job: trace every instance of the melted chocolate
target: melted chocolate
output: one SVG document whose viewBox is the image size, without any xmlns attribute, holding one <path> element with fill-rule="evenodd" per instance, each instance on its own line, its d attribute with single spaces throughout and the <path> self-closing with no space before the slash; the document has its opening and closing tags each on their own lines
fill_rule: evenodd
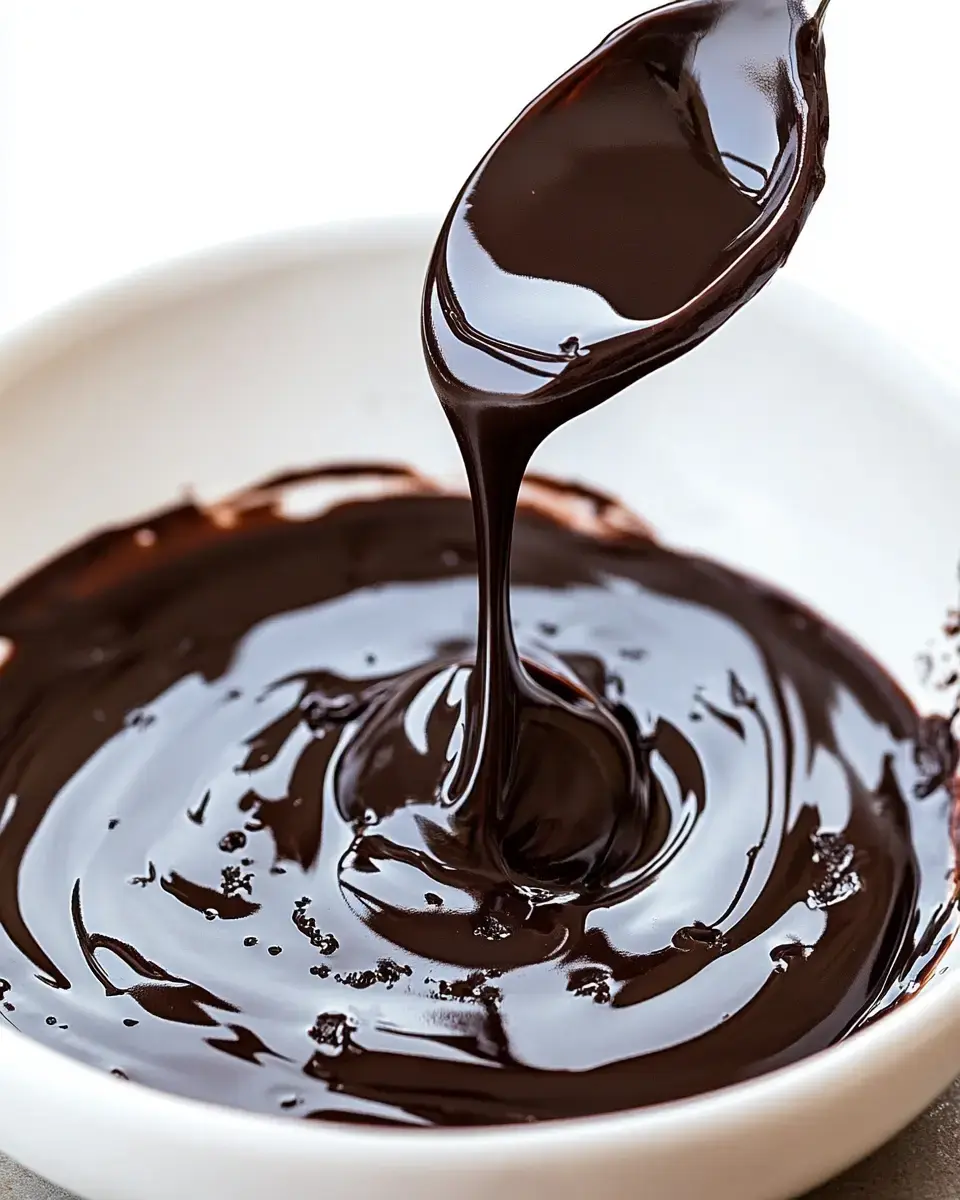
<svg viewBox="0 0 960 1200">
<path fill-rule="evenodd" d="M 430 375 L 462 450 L 476 510 L 480 590 L 479 668 L 472 678 L 466 754 L 449 792 L 475 836 L 517 881 L 603 887 L 636 855 L 649 804 L 650 781 L 608 705 L 587 694 L 567 695 L 521 663 L 512 635 L 508 581 L 514 505 L 529 456 L 551 431 L 704 340 L 763 286 L 787 257 L 822 187 L 828 113 L 821 29 L 796 0 L 685 0 L 629 22 L 533 102 L 481 160 L 444 223 L 429 267 L 423 301 L 423 342 Z M 532 782 L 544 757 L 560 757 L 572 791 L 595 796 L 588 819 L 559 822 Z"/>
<path fill-rule="evenodd" d="M 94 540 L 28 580 L 0 602 L 0 630 L 17 648 L 0 675 L 0 946 L 7 1019 L 28 1034 L 134 1081 L 261 1111 L 359 1120 L 470 1124 L 580 1115 L 691 1095 L 782 1065 L 837 1041 L 912 988 L 933 965 L 956 927 L 951 836 L 953 743 L 939 722 L 922 720 L 884 673 L 848 639 L 784 595 L 708 561 L 674 553 L 599 511 L 598 534 L 578 532 L 541 510 L 520 508 L 512 565 L 519 650 L 538 680 L 562 693 L 597 696 L 620 725 L 649 783 L 644 837 L 613 885 L 595 892 L 518 884 L 437 796 L 460 758 L 476 625 L 476 560 L 470 503 L 461 497 L 416 493 L 344 504 L 313 520 L 289 524 L 264 503 L 220 524 L 190 507 Z M 592 826 L 607 799 L 580 791 L 562 744 L 530 746 L 526 798 L 533 825 Z"/>
<path fill-rule="evenodd" d="M 835 1043 L 912 993 L 932 971 L 957 928 L 954 777 L 958 754 L 948 721 L 921 718 L 893 682 L 850 640 L 788 597 L 712 562 L 665 550 L 609 500 L 579 492 L 594 520 L 586 532 L 540 508 L 514 509 L 528 457 L 548 432 L 704 339 L 765 283 L 789 251 L 821 187 L 826 114 L 821 33 L 792 0 L 691 0 L 628 24 L 533 104 L 484 159 L 443 228 L 424 291 L 424 342 L 431 374 L 464 452 L 474 505 L 393 471 L 389 497 L 342 503 L 314 519 L 291 524 L 277 511 L 288 479 L 213 513 L 178 508 L 143 527 L 106 533 L 44 569 L 0 600 L 0 632 L 14 647 L 0 680 L 0 1003 L 19 1029 L 130 1080 L 261 1111 L 372 1123 L 485 1124 L 584 1115 L 689 1096 L 768 1071 Z"/>
</svg>

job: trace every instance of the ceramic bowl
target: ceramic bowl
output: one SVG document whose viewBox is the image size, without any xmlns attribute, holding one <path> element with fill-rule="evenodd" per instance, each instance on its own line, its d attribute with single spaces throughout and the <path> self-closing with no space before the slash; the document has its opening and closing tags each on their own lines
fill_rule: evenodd
<svg viewBox="0 0 960 1200">
<path fill-rule="evenodd" d="M 419 291 L 435 224 L 391 222 L 325 229 L 221 249 L 138 276 L 52 314 L 8 339 L 0 353 L 0 587 L 89 531 L 171 503 L 186 487 L 210 499 L 283 468 L 344 459 L 404 460 L 431 474 L 458 474 L 459 457 L 422 366 L 418 327 Z M 511 1129 L 397 1132 L 301 1123 L 208 1106 L 112 1079 L 5 1028 L 0 1029 L 0 1148 L 89 1200 L 252 1200 L 280 1196 L 287 1200 L 441 1200 L 631 1198 L 638 1200 L 774 1200 L 798 1194 L 865 1155 L 919 1113 L 960 1072 L 960 951 L 957 944 L 947 967 L 905 1004 L 851 1041 L 763 1078 L 689 1101 L 611 1116 Z M 923 709 L 941 708 L 954 698 L 921 684 L 917 655 L 938 655 L 945 612 L 957 602 L 960 406 L 956 393 L 886 340 L 819 298 L 781 279 L 697 352 L 558 432 L 536 458 L 537 469 L 601 486 L 619 495 L 670 543 L 703 551 L 784 585 L 854 634 L 890 669 Z"/>
</svg>

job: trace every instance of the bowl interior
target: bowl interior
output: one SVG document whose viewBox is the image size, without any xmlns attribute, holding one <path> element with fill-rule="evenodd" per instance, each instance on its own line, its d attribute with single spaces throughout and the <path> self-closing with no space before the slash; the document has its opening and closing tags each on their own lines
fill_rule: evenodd
<svg viewBox="0 0 960 1200">
<path fill-rule="evenodd" d="M 106 303 L 40 329 L 25 350 L 0 364 L 0 410 L 6 448 L 0 482 L 0 587 L 74 539 L 193 494 L 211 501 L 282 469 L 337 461 L 398 460 L 440 477 L 463 479 L 458 450 L 426 377 L 419 341 L 419 297 L 431 233 L 414 225 L 400 238 L 343 237 L 323 246 L 226 252 L 162 279 L 119 288 Z M 960 442 L 960 407 L 948 386 L 823 300 L 780 279 L 695 352 L 558 431 L 534 458 L 533 469 L 612 491 L 671 544 L 707 553 L 781 585 L 822 611 L 872 651 L 925 711 L 952 711 L 959 687 L 939 687 L 958 655 L 942 628 L 958 597 L 960 474 L 953 468 Z"/>
</svg>

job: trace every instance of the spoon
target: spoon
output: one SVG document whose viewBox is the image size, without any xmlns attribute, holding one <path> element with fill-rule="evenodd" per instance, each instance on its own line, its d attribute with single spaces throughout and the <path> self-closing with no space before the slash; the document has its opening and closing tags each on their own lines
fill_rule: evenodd
<svg viewBox="0 0 960 1200">
<path fill-rule="evenodd" d="M 495 839 L 505 870 L 543 883 L 600 886 L 637 859 L 650 786 L 643 755 L 602 696 L 571 695 L 525 667 L 515 645 L 509 602 L 510 543 L 520 483 L 532 453 L 550 432 L 689 350 L 715 331 L 764 286 L 785 261 L 821 190 L 828 119 L 822 28 L 827 0 L 811 18 L 797 0 L 680 0 L 624 24 L 530 104 L 491 148 L 465 184 L 443 225 L 429 265 L 422 305 L 422 335 L 428 371 L 462 451 L 473 497 L 479 560 L 479 630 L 464 748 L 448 791 L 466 821 Z M 531 730 L 561 726 L 567 771 L 595 776 L 597 801 L 590 825 L 562 818 L 562 796 L 538 795 Z"/>
</svg>

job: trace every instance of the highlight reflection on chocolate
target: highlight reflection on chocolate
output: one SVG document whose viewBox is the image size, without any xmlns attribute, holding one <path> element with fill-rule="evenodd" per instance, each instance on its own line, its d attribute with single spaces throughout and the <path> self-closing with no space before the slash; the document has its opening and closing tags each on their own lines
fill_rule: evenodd
<svg viewBox="0 0 960 1200">
<path fill-rule="evenodd" d="M 43 569 L 0 601 L 0 631 L 16 648 L 0 675 L 0 987 L 6 1020 L 67 1053 L 156 1087 L 262 1111 L 348 1120 L 469 1124 L 589 1114 L 690 1095 L 780 1066 L 837 1041 L 910 992 L 933 966 L 957 927 L 950 825 L 955 747 L 942 721 L 922 718 L 871 659 L 822 619 L 780 593 L 709 561 L 665 550 L 601 497 L 538 487 L 517 520 L 512 591 L 520 654 L 546 687 L 599 697 L 628 734 L 648 803 L 637 854 L 600 888 L 544 887 L 508 874 L 442 793 L 462 751 L 463 707 L 475 651 L 476 565 L 470 502 L 394 475 L 383 498 L 354 499 L 304 521 L 279 516 L 290 489 L 266 487 L 214 514 L 181 507 L 139 527 L 104 534 Z M 539 859 L 611 819 L 604 795 L 582 788 L 552 744 L 535 748 L 510 839 Z"/>
</svg>

